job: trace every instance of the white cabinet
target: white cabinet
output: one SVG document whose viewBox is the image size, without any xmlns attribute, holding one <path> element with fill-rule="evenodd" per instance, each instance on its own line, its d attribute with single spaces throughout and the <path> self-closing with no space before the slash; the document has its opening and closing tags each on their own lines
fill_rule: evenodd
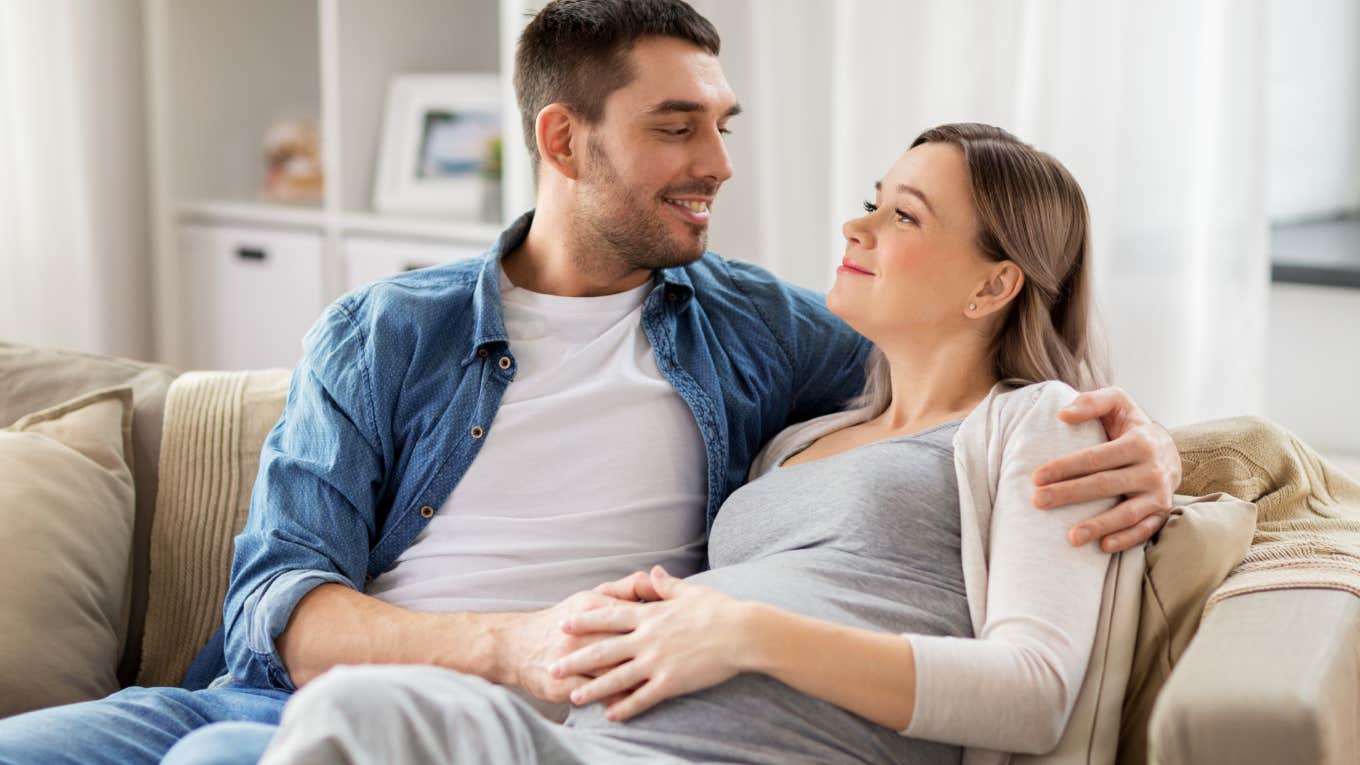
<svg viewBox="0 0 1360 765">
<path fill-rule="evenodd" d="M 478 257 L 485 251 L 481 247 L 451 243 L 428 243 L 369 237 L 350 237 L 345 239 L 342 246 L 345 260 L 345 289 L 351 290 L 373 281 L 404 272 L 473 257 Z"/>
<path fill-rule="evenodd" d="M 206 369 L 252 369 L 293 366 L 301 356 L 301 339 L 326 305 L 323 289 L 323 237 L 318 233 L 229 226 L 183 225 L 180 229 L 180 250 L 188 261 L 187 322 L 192 367 Z"/>
</svg>

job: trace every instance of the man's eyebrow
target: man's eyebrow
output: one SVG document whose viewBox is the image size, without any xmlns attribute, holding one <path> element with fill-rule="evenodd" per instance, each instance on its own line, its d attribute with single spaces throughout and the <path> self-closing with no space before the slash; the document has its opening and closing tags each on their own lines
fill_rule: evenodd
<svg viewBox="0 0 1360 765">
<path fill-rule="evenodd" d="M 920 190 L 905 184 L 898 184 L 897 191 L 910 194 L 918 197 L 932 215 L 937 217 L 926 195 Z M 881 191 L 882 186 L 881 182 L 875 182 L 874 187 L 876 191 Z"/>
<path fill-rule="evenodd" d="M 701 113 L 707 111 L 707 107 L 699 102 L 677 99 L 668 99 L 650 107 L 646 110 L 648 114 L 691 113 Z M 726 111 L 724 118 L 731 118 L 743 112 L 740 104 L 734 104 Z"/>
</svg>

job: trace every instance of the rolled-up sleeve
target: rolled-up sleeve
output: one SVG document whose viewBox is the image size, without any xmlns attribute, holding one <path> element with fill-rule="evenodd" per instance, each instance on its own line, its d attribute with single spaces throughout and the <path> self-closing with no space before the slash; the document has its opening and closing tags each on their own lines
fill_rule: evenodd
<svg viewBox="0 0 1360 765">
<path fill-rule="evenodd" d="M 371 540 L 377 536 L 377 506 L 391 452 L 390 429 L 374 403 L 371 373 L 374 361 L 370 344 L 352 309 L 342 302 L 332 305 L 304 338 L 304 356 L 294 371 L 284 413 L 265 441 L 245 527 L 236 538 L 231 578 L 224 606 L 224 649 L 228 670 L 237 684 L 288 690 L 295 689 L 274 643 L 285 629 L 296 605 L 307 592 L 323 583 L 332 582 L 359 589 L 366 576 Z"/>
</svg>

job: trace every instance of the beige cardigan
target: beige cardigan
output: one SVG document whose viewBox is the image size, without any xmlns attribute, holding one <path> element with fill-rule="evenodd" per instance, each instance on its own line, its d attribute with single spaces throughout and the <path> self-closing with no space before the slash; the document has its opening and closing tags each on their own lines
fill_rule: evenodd
<svg viewBox="0 0 1360 765">
<path fill-rule="evenodd" d="M 1110 499 L 1042 511 L 1031 506 L 1033 471 L 1048 460 L 1104 442 L 1107 437 L 1098 421 L 1072 427 L 1059 420 L 1056 413 L 1078 395 L 1069 385 L 1050 381 L 1018 388 L 999 383 L 965 419 L 954 438 L 961 516 L 961 550 L 965 587 L 975 639 L 910 635 L 917 667 L 915 713 L 904 735 L 964 745 L 964 763 L 1004 763 L 1008 752 L 1043 753 L 1057 747 L 1078 696 L 1095 641 L 1103 586 L 1111 558 L 1093 543 L 1074 548 L 1065 540 L 1069 526 L 1113 506 Z M 828 433 L 869 419 L 866 410 L 851 410 L 793 426 L 776 437 L 757 458 L 751 476 L 770 470 L 775 459 Z"/>
</svg>

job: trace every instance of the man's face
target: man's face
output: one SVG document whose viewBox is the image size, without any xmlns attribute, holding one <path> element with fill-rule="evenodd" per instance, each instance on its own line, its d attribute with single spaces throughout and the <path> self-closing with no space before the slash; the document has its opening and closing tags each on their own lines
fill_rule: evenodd
<svg viewBox="0 0 1360 765">
<path fill-rule="evenodd" d="M 629 54 L 636 77 L 629 85 L 608 95 L 600 123 L 587 127 L 586 157 L 578 184 L 578 224 L 632 268 L 653 269 L 685 265 L 699 259 L 706 247 L 710 209 L 720 186 L 733 174 L 724 139 L 729 119 L 740 109 L 715 57 L 692 44 L 672 38 L 654 37 L 639 41 Z"/>
</svg>

